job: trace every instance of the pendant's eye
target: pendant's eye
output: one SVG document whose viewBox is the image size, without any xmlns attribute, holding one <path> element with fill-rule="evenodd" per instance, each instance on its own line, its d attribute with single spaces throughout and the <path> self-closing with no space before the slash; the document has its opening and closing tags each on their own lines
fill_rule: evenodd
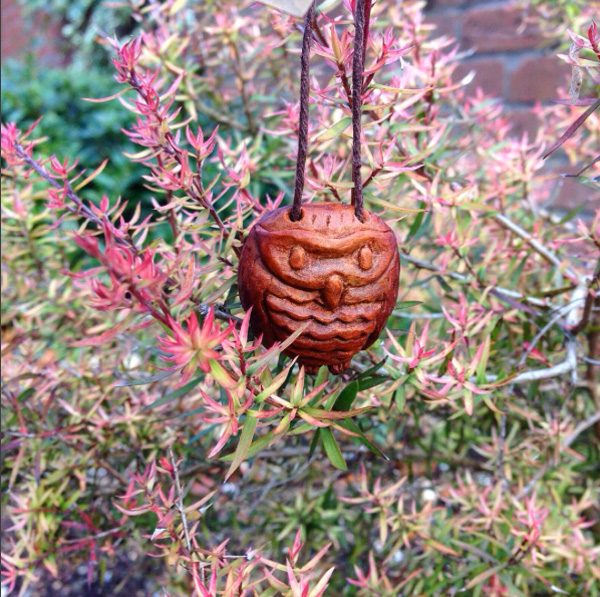
<svg viewBox="0 0 600 597">
<path fill-rule="evenodd" d="M 289 260 L 289 264 L 293 269 L 298 270 L 303 268 L 306 264 L 306 251 L 300 246 L 295 246 L 290 250 Z"/>
<path fill-rule="evenodd" d="M 359 267 L 363 270 L 369 270 L 372 266 L 373 260 L 373 256 L 371 248 L 367 246 L 363 246 L 359 251 L 358 256 L 358 261 Z"/>
</svg>

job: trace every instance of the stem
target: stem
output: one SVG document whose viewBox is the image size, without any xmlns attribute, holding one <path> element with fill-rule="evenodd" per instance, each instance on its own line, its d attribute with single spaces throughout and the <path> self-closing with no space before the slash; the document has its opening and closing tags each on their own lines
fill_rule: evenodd
<svg viewBox="0 0 600 597">
<path fill-rule="evenodd" d="M 85 218 L 101 229 L 111 227 L 115 241 L 134 253 L 137 257 L 141 258 L 141 252 L 131 239 L 115 233 L 112 223 L 106 218 L 100 218 L 88 207 L 84 203 L 82 199 L 76 194 L 68 180 L 64 180 L 62 184 L 52 177 L 46 168 L 39 162 L 28 154 L 20 143 L 15 143 L 15 153 L 34 171 L 46 182 L 55 189 L 65 189 L 67 196 L 76 206 L 65 205 L 65 209 L 71 213 Z M 168 327 L 169 323 L 163 315 L 143 298 L 135 284 L 130 279 L 124 279 L 114 272 L 119 280 L 128 284 L 129 289 L 135 297 L 148 311 L 153 317 Z M 238 324 L 241 320 L 219 308 L 215 308 L 215 316 L 219 319 Z M 201 313 L 208 313 L 209 305 L 199 303 L 198 307 Z M 171 278 L 167 277 L 166 282 L 167 287 L 176 285 L 176 281 Z M 108 269 L 113 271 L 107 263 L 101 262 Z"/>
<path fill-rule="evenodd" d="M 169 458 L 173 469 L 177 495 L 177 507 L 181 517 L 184 531 L 185 542 L 188 552 L 191 552 L 192 548 L 188 523 L 183 503 L 183 494 L 177 465 L 172 448 L 170 446 L 168 449 Z"/>
</svg>

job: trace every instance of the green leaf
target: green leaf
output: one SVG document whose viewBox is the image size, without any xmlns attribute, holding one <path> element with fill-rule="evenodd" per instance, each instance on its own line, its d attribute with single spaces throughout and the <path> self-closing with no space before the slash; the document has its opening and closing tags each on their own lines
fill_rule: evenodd
<svg viewBox="0 0 600 597">
<path fill-rule="evenodd" d="M 329 370 L 327 366 L 321 366 L 318 371 L 317 375 L 315 379 L 314 386 L 317 387 L 323 384 L 328 378 L 329 374 Z"/>
<path fill-rule="evenodd" d="M 359 386 L 358 391 L 362 391 L 376 386 L 389 380 L 384 376 L 373 376 L 368 378 L 359 380 Z"/>
<path fill-rule="evenodd" d="M 339 422 L 339 425 L 358 435 L 357 440 L 364 445 L 373 453 L 383 458 L 387 461 L 390 460 L 381 449 L 368 438 L 362 431 L 358 425 L 353 419 L 348 419 L 343 421 Z"/>
<path fill-rule="evenodd" d="M 485 569 L 471 580 L 465 587 L 466 591 L 479 585 L 485 581 L 493 575 L 497 573 L 505 567 L 507 566 L 504 563 L 497 566 L 490 568 Z"/>
<path fill-rule="evenodd" d="M 386 357 L 368 369 L 360 374 L 357 378 L 359 380 L 375 375 L 375 374 L 385 363 L 387 359 L 387 357 Z"/>
<path fill-rule="evenodd" d="M 333 410 L 341 411 L 345 411 L 350 410 L 359 390 L 359 385 L 358 381 L 354 380 L 345 387 L 340 393 L 335 401 L 333 405 Z"/>
<path fill-rule="evenodd" d="M 480 360 L 476 368 L 476 381 L 478 385 L 482 385 L 486 383 L 487 379 L 486 374 L 486 370 L 490 352 L 491 337 L 488 335 L 485 340 Z"/>
<path fill-rule="evenodd" d="M 269 397 L 275 393 L 285 382 L 293 363 L 292 363 L 277 375 L 273 381 L 256 396 L 255 401 L 258 403 L 262 402 Z"/>
<path fill-rule="evenodd" d="M 316 430 L 311 441 L 309 448 L 308 459 L 310 460 L 312 457 L 321 437 L 320 433 L 321 429 L 316 429 Z"/>
<path fill-rule="evenodd" d="M 422 304 L 422 301 L 400 301 L 395 304 L 394 310 L 403 310 L 408 309 L 414 306 Z"/>
<path fill-rule="evenodd" d="M 320 434 L 325 452 L 332 465 L 340 470 L 347 471 L 347 465 L 331 429 L 327 428 L 320 429 Z"/>
<path fill-rule="evenodd" d="M 496 212 L 495 208 L 485 204 L 479 202 L 471 201 L 466 201 L 456 205 L 458 209 L 478 211 Z"/>
<path fill-rule="evenodd" d="M 249 448 L 246 455 L 246 458 L 251 458 L 257 454 L 262 450 L 268 446 L 276 437 L 273 432 L 269 432 L 254 441 Z M 232 462 L 235 456 L 235 452 L 222 457 L 219 459 L 225 462 Z"/>
<path fill-rule="evenodd" d="M 409 230 L 406 240 L 407 243 L 412 239 L 417 237 L 417 235 L 423 223 L 426 213 L 425 211 L 420 211 L 415 218 Z M 427 207 L 424 201 L 420 201 L 418 207 L 423 210 Z"/>
<path fill-rule="evenodd" d="M 395 391 L 394 398 L 398 409 L 401 413 L 404 410 L 406 402 L 406 392 L 404 384 L 402 382 Z"/>
<path fill-rule="evenodd" d="M 228 471 L 225 477 L 225 481 L 236 471 L 239 466 L 249 455 L 249 450 L 251 446 L 258 420 L 254 417 L 248 414 L 244 423 L 238 444 L 232 461 Z"/>
<path fill-rule="evenodd" d="M 317 136 L 318 139 L 323 140 L 328 140 L 333 139 L 339 136 L 351 125 L 352 121 L 351 117 L 343 117 L 342 119 L 327 129 L 326 129 Z"/>
<path fill-rule="evenodd" d="M 183 397 L 196 386 L 204 379 L 204 375 L 197 377 L 189 382 L 183 386 L 163 396 L 142 409 L 145 410 L 149 410 L 156 407 L 160 406 L 166 403 Z"/>
</svg>

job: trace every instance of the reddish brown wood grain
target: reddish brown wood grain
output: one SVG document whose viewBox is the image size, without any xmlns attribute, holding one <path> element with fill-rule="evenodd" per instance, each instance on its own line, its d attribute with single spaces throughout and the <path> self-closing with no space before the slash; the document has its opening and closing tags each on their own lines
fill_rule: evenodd
<svg viewBox="0 0 600 597">
<path fill-rule="evenodd" d="M 377 339 L 395 304 L 398 292 L 399 260 L 395 235 L 381 218 L 367 212 L 364 223 L 357 219 L 351 205 L 323 203 L 302 206 L 302 218 L 298 221 L 291 221 L 289 208 L 280 208 L 269 213 L 258 221 L 251 230 L 241 253 L 238 278 L 240 298 L 244 309 L 252 307 L 251 326 L 256 335 L 262 334 L 266 347 L 285 339 L 307 321 L 309 326 L 285 352 L 299 357 L 299 362 L 312 371 L 325 364 L 336 374 L 347 368 L 354 354 L 370 345 Z"/>
</svg>

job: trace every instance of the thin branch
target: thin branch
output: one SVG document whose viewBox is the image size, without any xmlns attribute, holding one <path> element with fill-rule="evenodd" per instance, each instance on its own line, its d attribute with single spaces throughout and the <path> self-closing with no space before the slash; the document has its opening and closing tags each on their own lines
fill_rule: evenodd
<svg viewBox="0 0 600 597">
<path fill-rule="evenodd" d="M 558 308 L 555 314 L 538 332 L 522 355 L 517 366 L 523 366 L 525 363 L 530 353 L 532 352 L 543 337 L 551 328 L 573 310 L 582 302 L 586 299 L 583 298 L 579 298 L 571 301 L 565 305 Z"/>
<path fill-rule="evenodd" d="M 506 414 L 500 414 L 498 437 L 498 452 L 496 466 L 496 477 L 501 483 L 500 487 L 502 491 L 508 488 L 508 480 L 505 473 L 505 455 L 506 435 L 507 431 L 506 427 L 507 419 Z"/>
<path fill-rule="evenodd" d="M 567 450 L 576 440 L 581 434 L 600 421 L 600 410 L 583 421 L 579 423 L 571 434 L 566 437 L 564 441 L 560 443 L 560 452 Z M 529 494 L 534 489 L 536 485 L 550 469 L 557 465 L 557 461 L 551 461 L 538 470 L 531 480 L 518 495 L 517 498 L 521 499 Z"/>
<path fill-rule="evenodd" d="M 574 384 L 577 379 L 577 343 L 574 335 L 569 334 L 566 344 L 567 357 L 564 361 L 552 367 L 524 372 L 520 374 L 511 381 L 511 383 L 523 383 L 562 376 L 568 373 L 572 373 L 572 380 Z M 564 325 L 567 330 L 571 329 L 576 326 L 578 319 L 578 312 L 575 307 L 584 301 L 587 290 L 587 285 L 579 284 L 573 293 L 572 298 L 568 306 L 570 307 L 566 314 Z"/>
<path fill-rule="evenodd" d="M 538 369 L 521 373 L 511 380 L 511 383 L 525 383 L 562 376 L 573 371 L 577 365 L 576 354 L 571 347 L 571 343 L 568 343 L 567 348 L 567 358 L 562 362 L 552 367 L 542 369 Z"/>
<path fill-rule="evenodd" d="M 466 283 L 472 281 L 469 276 L 455 272 L 444 272 L 434 264 L 428 261 L 413 257 L 407 253 L 401 252 L 401 259 L 416 266 L 418 268 L 433 272 L 439 275 L 446 276 L 457 281 Z M 549 305 L 548 301 L 535 297 L 528 297 L 516 291 L 497 286 L 492 286 L 492 293 L 498 298 L 502 300 L 513 299 L 520 299 L 532 305 L 545 308 L 548 308 Z"/>
<path fill-rule="evenodd" d="M 42 164 L 34 158 L 30 156 L 21 144 L 15 142 L 15 153 L 50 186 L 56 189 L 65 189 L 67 197 L 73 202 L 75 206 L 65 205 L 67 211 L 75 215 L 84 217 L 100 229 L 104 228 L 111 221 L 99 217 L 89 208 L 73 189 L 71 184 L 68 180 L 64 180 L 64 184 L 59 183 Z M 221 307 L 215 306 L 214 311 L 216 318 L 226 321 L 233 321 L 237 324 L 241 324 L 241 319 L 230 314 Z M 137 256 L 141 256 L 140 250 L 130 238 L 114 234 L 114 241 L 122 244 L 134 252 Z M 204 316 L 208 313 L 210 305 L 202 303 L 197 306 L 200 313 Z M 130 284 L 130 290 L 140 300 L 139 294 L 134 286 Z M 152 309 L 154 316 L 165 323 L 161 315 L 156 310 Z M 168 286 L 172 286 L 177 283 L 169 276 L 166 280 Z"/>
<path fill-rule="evenodd" d="M 68 198 L 74 203 L 76 207 L 65 206 L 68 211 L 74 214 L 83 216 L 101 228 L 104 226 L 105 222 L 102 218 L 98 217 L 90 208 L 86 206 L 81 198 L 76 194 L 68 180 L 64 180 L 63 184 L 59 183 L 42 164 L 28 154 L 24 147 L 20 143 L 15 143 L 15 153 L 46 182 L 55 189 L 60 190 L 64 189 Z M 118 240 L 123 242 L 133 249 L 137 250 L 134 244 L 128 239 L 123 239 L 119 238 Z"/>
<path fill-rule="evenodd" d="M 594 273 L 587 286 L 587 295 L 585 301 L 582 318 L 571 330 L 572 334 L 576 335 L 585 329 L 589 321 L 594 303 L 597 303 L 599 299 L 592 287 L 600 282 L 600 259 L 596 262 L 596 267 Z"/>
<path fill-rule="evenodd" d="M 194 100 L 195 105 L 198 110 L 208 116 L 216 122 L 220 124 L 223 124 L 240 131 L 246 131 L 248 127 L 224 114 L 222 114 L 208 105 L 196 96 Z"/>
<path fill-rule="evenodd" d="M 531 234 L 509 219 L 505 216 L 500 214 L 495 214 L 493 217 L 498 223 L 518 236 L 530 245 L 533 250 L 535 251 L 547 261 L 558 269 L 560 270 L 563 266 L 563 264 L 557 255 L 548 249 L 531 235 Z M 577 277 L 576 273 L 569 267 L 567 267 L 566 272 L 570 277 Z"/>
<path fill-rule="evenodd" d="M 60 542 L 61 545 L 73 544 L 100 539 L 124 531 L 122 527 L 115 528 L 100 532 L 94 535 L 73 539 L 67 539 Z"/>
<path fill-rule="evenodd" d="M 173 450 L 170 446 L 168 449 L 169 458 L 173 469 L 177 495 L 177 508 L 180 514 L 182 521 L 184 532 L 186 548 L 190 553 L 192 549 L 188 523 L 183 503 L 183 494 L 179 476 L 178 466 L 174 456 Z"/>
</svg>

